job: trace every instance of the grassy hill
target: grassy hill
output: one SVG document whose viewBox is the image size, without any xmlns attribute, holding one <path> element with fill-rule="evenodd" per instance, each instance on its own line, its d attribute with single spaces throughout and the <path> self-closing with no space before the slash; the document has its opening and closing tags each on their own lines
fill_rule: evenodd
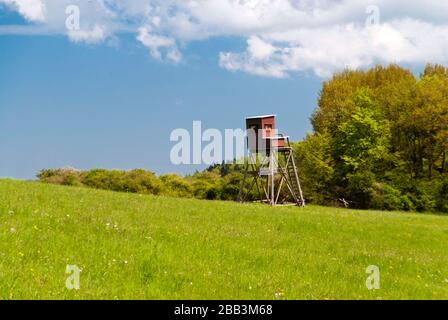
<svg viewBox="0 0 448 320">
<path fill-rule="evenodd" d="M 156 197 L 6 180 L 0 180 L 0 299 L 40 298 L 161 299 L 165 298 L 180 299 L 390 299 L 410 298 L 448 299 L 448 217 L 394 212 L 356 211 L 310 206 L 306 208 L 290 207 L 271 208 L 263 205 Z M 67 263 L 82 268 L 80 290 L 69 290 L 65 287 Z M 370 265 L 379 266 L 381 274 L 381 289 L 368 291 L 365 284 L 367 276 L 365 269 Z"/>
</svg>

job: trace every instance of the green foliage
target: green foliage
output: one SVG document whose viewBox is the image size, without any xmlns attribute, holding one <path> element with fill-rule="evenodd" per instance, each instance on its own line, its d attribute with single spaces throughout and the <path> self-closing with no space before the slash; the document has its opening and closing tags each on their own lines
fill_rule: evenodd
<svg viewBox="0 0 448 320">
<path fill-rule="evenodd" d="M 141 169 L 136 169 L 128 171 L 116 170 L 96 169 L 85 171 L 81 171 L 69 168 L 55 169 L 44 169 L 39 172 L 37 176 L 41 182 L 65 185 L 83 186 L 100 189 L 122 192 L 161 195 L 189 198 L 194 197 L 199 199 L 218 200 L 236 200 L 242 180 L 241 165 L 224 163 L 211 166 L 202 172 L 198 172 L 190 176 L 183 177 L 175 174 L 166 174 L 158 177 L 152 172 Z M 252 193 L 248 200 L 252 200 L 257 197 Z"/>
<path fill-rule="evenodd" d="M 49 183 L 71 186 L 79 186 L 82 184 L 81 179 L 80 172 L 72 168 L 60 168 L 58 169 L 44 169 L 39 172 L 37 176 L 41 181 L 45 181 Z"/>
<path fill-rule="evenodd" d="M 437 209 L 442 212 L 447 213 L 448 213 L 448 177 L 445 177 L 443 181 L 440 184 L 438 192 L 436 197 L 436 201 Z"/>
<path fill-rule="evenodd" d="M 297 160 L 304 169 L 302 176 L 305 187 L 311 196 L 307 196 L 309 201 L 320 203 L 329 202 L 324 199 L 345 197 L 353 207 L 391 210 L 446 211 L 446 199 L 448 195 L 444 182 L 448 175 L 447 165 L 448 141 L 448 69 L 440 65 L 428 65 L 420 78 L 416 78 L 411 72 L 396 65 L 385 67 L 378 66 L 367 71 L 355 71 L 345 70 L 324 83 L 319 99 L 319 106 L 311 119 L 315 133 L 307 136 L 297 149 Z M 322 163 L 326 164 L 326 168 L 321 167 Z M 322 174 L 316 173 L 321 168 Z"/>
<path fill-rule="evenodd" d="M 137 169 L 129 171 L 95 169 L 81 174 L 81 181 L 83 185 L 94 188 L 124 192 L 140 193 L 147 194 L 159 194 L 162 189 L 162 185 L 155 175 L 154 173 L 146 171 L 142 169 Z"/>
<path fill-rule="evenodd" d="M 347 175 L 347 186 L 346 190 L 347 198 L 359 208 L 366 208 L 370 207 L 371 202 L 373 194 L 373 187 L 375 180 L 375 175 L 368 171 L 359 171 L 355 173 L 351 173 Z"/>
<path fill-rule="evenodd" d="M 402 195 L 401 191 L 387 184 L 381 183 L 374 183 L 371 201 L 370 206 L 382 210 L 400 210 L 407 211 L 414 210 L 414 204 L 406 195 Z"/>
<path fill-rule="evenodd" d="M 306 140 L 293 144 L 298 169 L 304 194 L 306 195 L 308 201 L 319 204 L 326 204 L 331 200 L 332 196 L 329 186 L 330 187 L 334 178 L 334 170 L 331 155 L 331 136 L 327 133 L 317 133 L 314 135 L 307 135 Z"/>
<path fill-rule="evenodd" d="M 369 95 L 367 90 L 361 90 L 354 96 L 354 103 L 356 107 L 352 115 L 349 116 L 347 120 L 339 125 L 333 138 L 334 156 L 336 160 L 342 160 L 344 167 L 340 169 L 346 173 L 353 172 L 359 170 L 374 170 L 379 162 L 385 161 L 388 156 L 390 136 L 390 130 L 387 121 L 383 120 L 379 114 L 377 107 Z"/>
<path fill-rule="evenodd" d="M 171 196 L 178 197 L 192 197 L 192 188 L 191 184 L 182 177 L 178 175 L 174 174 L 167 174 L 165 175 L 161 175 L 159 179 L 164 186 L 164 194 Z"/>
<path fill-rule="evenodd" d="M 222 185 L 222 189 L 220 194 L 221 200 L 236 200 L 242 183 L 242 174 L 238 172 L 233 172 L 228 174 L 223 178 Z"/>
</svg>

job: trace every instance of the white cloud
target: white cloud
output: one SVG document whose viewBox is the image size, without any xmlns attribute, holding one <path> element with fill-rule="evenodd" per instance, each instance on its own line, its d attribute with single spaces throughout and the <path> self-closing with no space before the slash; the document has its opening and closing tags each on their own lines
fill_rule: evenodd
<svg viewBox="0 0 448 320">
<path fill-rule="evenodd" d="M 16 10 L 31 21 L 45 22 L 48 34 L 64 33 L 74 42 L 98 43 L 120 32 L 133 32 L 138 41 L 148 48 L 153 58 L 179 62 L 183 58 L 178 45 L 194 41 L 205 41 L 211 37 L 232 36 L 247 39 L 247 48 L 241 52 L 221 52 L 219 59 L 220 66 L 230 71 L 239 71 L 261 76 L 286 77 L 294 73 L 310 71 L 323 78 L 347 66 L 354 68 L 363 68 L 373 64 L 394 62 L 412 64 L 431 62 L 448 63 L 448 0 L 411 1 L 407 0 L 235 0 L 29 0 L 0 0 Z M 64 30 L 65 7 L 70 4 L 79 5 L 81 14 L 81 30 L 75 32 Z M 373 5 L 379 8 L 381 24 L 366 26 L 367 15 L 366 8 Z M 30 32 L 29 29 L 2 26 L 0 33 Z"/>
<path fill-rule="evenodd" d="M 69 39 L 73 41 L 74 42 L 84 42 L 90 44 L 94 44 L 102 42 L 106 37 L 106 32 L 104 28 L 98 25 L 96 25 L 90 30 L 70 30 L 67 32 Z"/>
<path fill-rule="evenodd" d="M 0 4 L 3 3 L 15 9 L 22 15 L 27 19 L 31 21 L 41 22 L 45 21 L 45 7 L 44 3 L 40 0 L 0 0 Z"/>
<path fill-rule="evenodd" d="M 431 62 L 448 63 L 448 26 L 436 26 L 426 23 L 407 19 L 370 27 L 357 27 L 352 24 L 330 28 L 310 29 L 303 29 L 290 33 L 268 34 L 263 42 L 268 46 L 272 46 L 271 42 L 277 44 L 264 53 L 252 44 L 252 38 L 249 39 L 246 51 L 242 53 L 220 53 L 220 66 L 232 71 L 238 70 L 257 75 L 280 77 L 287 77 L 289 73 L 311 70 L 320 77 L 328 77 L 333 72 L 345 67 L 360 68 L 372 65 L 376 63 L 406 63 L 410 64 Z"/>
<path fill-rule="evenodd" d="M 257 36 L 253 36 L 248 39 L 247 44 L 248 42 L 248 52 L 251 58 L 252 58 L 256 60 L 263 60 L 267 59 L 272 56 L 272 55 L 276 50 L 276 48 L 272 45 L 264 41 L 258 37 Z"/>
<path fill-rule="evenodd" d="M 287 50 L 274 47 L 273 45 L 256 36 L 252 36 L 247 41 L 248 46 L 246 52 L 241 54 L 229 53 L 220 53 L 220 66 L 231 71 L 243 71 L 251 74 L 263 76 L 269 76 L 281 78 L 287 75 L 284 65 L 282 62 L 283 58 L 288 55 Z"/>
<path fill-rule="evenodd" d="M 177 48 L 176 41 L 172 38 L 170 38 L 158 35 L 152 34 L 149 27 L 141 27 L 138 32 L 137 40 L 150 49 L 151 56 L 157 59 L 162 60 L 162 50 L 166 51 L 165 55 L 167 59 L 173 62 L 178 63 L 182 58 L 180 53 Z"/>
</svg>

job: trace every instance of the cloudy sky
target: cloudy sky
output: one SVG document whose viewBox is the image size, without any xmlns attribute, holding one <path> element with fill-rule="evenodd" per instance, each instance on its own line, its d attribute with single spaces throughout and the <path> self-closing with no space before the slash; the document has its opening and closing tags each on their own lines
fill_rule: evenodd
<svg viewBox="0 0 448 320">
<path fill-rule="evenodd" d="M 170 171 L 191 172 L 191 168 L 176 168 L 169 164 L 169 132 L 178 127 L 190 128 L 192 120 L 202 120 L 206 127 L 229 128 L 241 126 L 243 117 L 249 114 L 277 113 L 282 127 L 295 139 L 301 138 L 310 128 L 308 119 L 314 109 L 321 82 L 342 68 L 366 68 L 375 64 L 399 63 L 418 73 L 426 62 L 448 63 L 448 1 L 438 0 L 417 1 L 355 0 L 87 0 L 0 0 L 0 125 L 4 128 L 0 141 L 0 152 L 9 156 L 0 160 L 0 176 L 31 177 L 41 167 L 69 165 L 85 168 L 97 166 L 127 168 L 139 166 L 162 172 Z M 160 152 L 154 152 L 151 146 L 156 146 Z"/>
</svg>

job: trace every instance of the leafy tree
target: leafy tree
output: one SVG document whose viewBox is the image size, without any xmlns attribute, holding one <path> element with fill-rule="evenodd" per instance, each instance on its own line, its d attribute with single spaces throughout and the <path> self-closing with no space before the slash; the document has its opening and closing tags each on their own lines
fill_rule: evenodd
<svg viewBox="0 0 448 320">
<path fill-rule="evenodd" d="M 325 132 L 324 133 L 308 134 L 304 141 L 293 144 L 294 151 L 296 158 L 296 162 L 302 186 L 304 193 L 309 201 L 320 204 L 325 204 L 332 198 L 331 187 L 334 176 L 334 169 L 331 156 L 331 138 L 329 134 Z"/>
<path fill-rule="evenodd" d="M 336 199 L 342 196 L 349 198 L 356 207 L 373 207 L 390 210 L 400 208 L 406 210 L 433 210 L 439 193 L 433 186 L 447 175 L 448 128 L 448 69 L 440 65 L 428 65 L 419 79 L 409 71 L 394 64 L 386 67 L 378 66 L 366 71 L 358 71 L 345 70 L 324 83 L 319 99 L 319 105 L 311 120 L 315 133 L 307 137 L 298 153 L 309 153 L 312 149 L 320 150 L 321 145 L 320 140 L 324 139 L 329 151 L 323 161 L 329 165 L 333 171 L 331 181 L 318 175 L 311 169 L 313 165 L 304 160 L 307 156 L 300 154 L 296 155 L 301 166 L 308 168 L 303 173 L 306 186 L 326 185 L 325 197 Z M 319 188 L 313 188 L 311 200 L 320 199 L 315 194 Z M 323 163 L 320 158 L 315 164 Z"/>
<path fill-rule="evenodd" d="M 334 148 L 334 156 L 337 161 L 342 162 L 341 174 L 345 174 L 362 170 L 367 170 L 374 171 L 383 165 L 382 164 L 389 156 L 390 138 L 391 136 L 388 121 L 382 118 L 375 103 L 371 97 L 369 90 L 362 89 L 357 92 L 354 98 L 355 109 L 349 119 L 339 125 L 333 138 Z"/>
</svg>

